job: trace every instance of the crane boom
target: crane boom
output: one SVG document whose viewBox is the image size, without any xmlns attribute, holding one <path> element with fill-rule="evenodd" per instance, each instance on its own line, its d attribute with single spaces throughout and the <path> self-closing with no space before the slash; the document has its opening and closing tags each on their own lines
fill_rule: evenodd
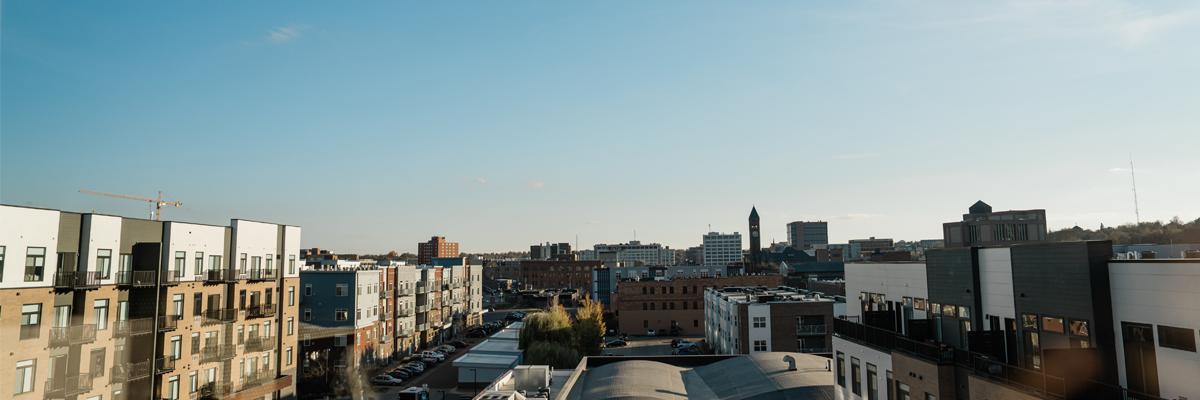
<svg viewBox="0 0 1200 400">
<path fill-rule="evenodd" d="M 162 195 L 160 190 L 159 193 L 159 198 L 155 199 L 132 196 L 95 191 L 87 190 L 78 190 L 82 193 L 92 194 L 126 199 L 156 203 L 157 212 L 155 214 L 155 219 L 161 221 L 161 209 L 162 205 L 182 206 L 182 202 L 170 202 L 162 201 L 161 197 Z"/>
</svg>

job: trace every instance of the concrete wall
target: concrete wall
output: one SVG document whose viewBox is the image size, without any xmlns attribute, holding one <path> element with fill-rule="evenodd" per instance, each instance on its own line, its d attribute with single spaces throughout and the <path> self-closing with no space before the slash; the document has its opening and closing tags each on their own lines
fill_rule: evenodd
<svg viewBox="0 0 1200 400">
<path fill-rule="evenodd" d="M 955 367 L 951 365 L 939 365 L 896 352 L 892 356 L 892 370 L 896 381 L 908 384 L 911 399 L 926 399 L 926 393 L 935 395 L 939 399 L 954 399 L 956 394 L 955 389 Z M 972 398 L 989 398 L 987 397 L 977 397 L 972 391 Z"/>
<path fill-rule="evenodd" d="M 1109 266 L 1114 322 L 1113 330 L 1117 333 L 1116 347 L 1117 363 L 1121 386 L 1126 387 L 1128 383 L 1121 322 L 1152 324 L 1156 328 L 1163 326 L 1192 329 L 1193 339 L 1200 330 L 1200 292 L 1196 288 L 1200 287 L 1200 259 L 1186 261 L 1146 260 L 1110 261 Z M 1160 395 L 1164 398 L 1186 397 L 1190 399 L 1200 399 L 1200 353 L 1162 347 L 1154 335 Z"/>
<path fill-rule="evenodd" d="M 886 385 L 886 371 L 893 370 L 893 358 L 891 353 L 885 352 L 836 337 L 833 337 L 833 343 L 835 354 L 831 360 L 833 372 L 831 379 L 834 386 L 836 399 L 855 400 L 867 399 L 867 362 L 877 367 L 878 376 L 884 379 L 880 383 L 880 399 L 888 399 L 883 389 Z M 860 379 L 863 384 L 861 395 L 854 395 L 851 389 L 853 383 L 851 356 L 861 360 Z M 845 358 L 846 387 L 842 387 L 837 384 L 837 363 L 836 352 L 842 352 Z M 923 399 L 913 395 L 912 400 Z"/>
<path fill-rule="evenodd" d="M 861 316 L 862 310 L 858 299 L 861 292 L 884 294 L 887 301 L 901 302 L 903 297 L 928 298 L 926 263 L 913 263 L 846 263 L 846 295 L 847 299 L 846 316 Z M 913 315 L 913 319 L 925 319 L 925 311 L 916 310 Z"/>
</svg>

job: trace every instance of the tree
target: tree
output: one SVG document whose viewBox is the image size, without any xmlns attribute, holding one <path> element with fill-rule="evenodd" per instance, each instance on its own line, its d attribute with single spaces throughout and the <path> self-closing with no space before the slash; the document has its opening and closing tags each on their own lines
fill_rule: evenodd
<svg viewBox="0 0 1200 400">
<path fill-rule="evenodd" d="M 589 356 L 596 356 L 600 354 L 606 329 L 603 312 L 598 301 L 593 301 L 589 294 L 582 302 L 576 313 L 576 319 L 573 324 L 575 340 L 575 347 L 581 354 Z"/>
<path fill-rule="evenodd" d="M 552 342 L 537 342 L 532 344 L 526 351 L 525 359 L 527 365 L 548 365 L 554 368 L 569 369 L 573 369 L 578 365 L 582 358 L 577 350 L 573 349 L 568 345 Z"/>
<path fill-rule="evenodd" d="M 548 342 L 561 344 L 570 348 L 573 343 L 573 334 L 569 316 L 561 306 L 556 306 L 548 312 L 541 312 L 530 314 L 523 319 L 524 325 L 520 332 L 518 344 L 520 349 L 528 349 L 530 345 L 536 342 Z"/>
</svg>

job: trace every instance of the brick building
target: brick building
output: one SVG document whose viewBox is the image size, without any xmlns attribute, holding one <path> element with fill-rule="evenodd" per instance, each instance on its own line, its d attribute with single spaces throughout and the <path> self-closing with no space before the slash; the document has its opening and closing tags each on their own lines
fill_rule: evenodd
<svg viewBox="0 0 1200 400">
<path fill-rule="evenodd" d="M 704 301 L 704 290 L 712 288 L 765 286 L 773 288 L 785 285 L 787 277 L 780 275 L 736 275 L 719 278 L 679 278 L 671 280 L 639 281 L 622 281 L 617 290 L 617 295 L 612 299 L 613 307 L 621 321 L 619 328 L 622 333 L 643 334 L 650 329 L 656 330 L 677 328 L 685 334 L 702 333 L 705 328 Z"/>
<path fill-rule="evenodd" d="M 522 288 L 530 289 L 539 288 L 553 288 L 578 289 L 586 291 L 590 291 L 593 285 L 593 270 L 602 266 L 602 262 L 598 260 L 588 261 L 583 261 L 571 259 L 558 259 L 554 260 L 522 260 L 520 264 L 521 273 L 520 277 Z"/>
<path fill-rule="evenodd" d="M 431 265 L 433 258 L 444 257 L 457 257 L 459 253 L 458 243 L 447 242 L 445 237 L 433 236 L 430 241 L 418 244 L 418 265 Z"/>
<path fill-rule="evenodd" d="M 723 289 L 710 289 L 704 292 L 705 302 L 705 313 L 708 318 L 705 331 L 705 338 L 718 354 L 750 354 L 770 352 L 830 353 L 832 346 L 832 327 L 837 301 L 834 297 L 815 295 L 805 290 L 782 287 L 774 289 L 728 287 Z"/>
</svg>

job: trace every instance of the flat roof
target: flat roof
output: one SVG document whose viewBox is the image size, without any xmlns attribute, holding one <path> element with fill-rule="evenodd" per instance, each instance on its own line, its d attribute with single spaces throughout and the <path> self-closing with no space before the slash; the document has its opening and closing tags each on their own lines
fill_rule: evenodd
<svg viewBox="0 0 1200 400">
<path fill-rule="evenodd" d="M 489 353 L 515 353 L 519 354 L 523 351 L 518 348 L 519 345 L 517 341 L 513 340 L 490 340 L 485 340 L 471 349 L 470 350 L 470 354 L 476 354 L 476 352 Z"/>
<path fill-rule="evenodd" d="M 492 354 L 478 354 L 473 352 L 460 357 L 451 363 L 454 367 L 460 367 L 489 368 L 504 369 L 510 369 L 514 367 L 518 360 L 518 356 L 512 356 Z"/>
<path fill-rule="evenodd" d="M 490 337 L 491 340 L 506 340 L 515 341 L 519 340 L 519 330 L 514 330 L 506 329 L 495 334 Z"/>
</svg>

